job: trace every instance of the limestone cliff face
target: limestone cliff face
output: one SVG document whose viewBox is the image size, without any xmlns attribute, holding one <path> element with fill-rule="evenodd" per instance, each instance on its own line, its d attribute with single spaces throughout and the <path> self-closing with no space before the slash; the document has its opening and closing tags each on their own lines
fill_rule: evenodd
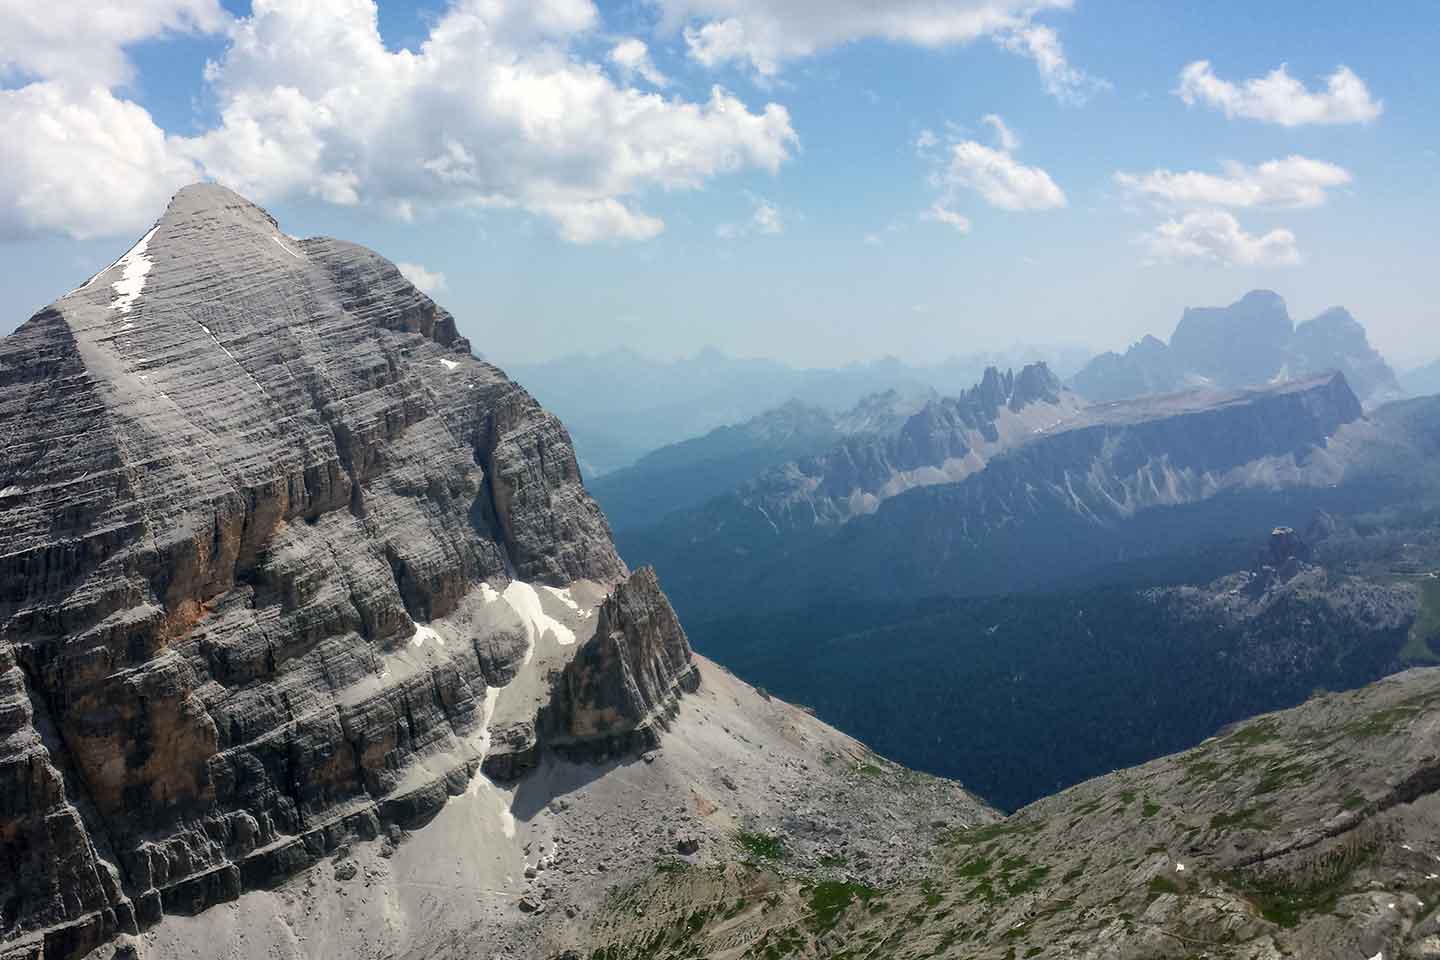
<svg viewBox="0 0 1440 960">
<path fill-rule="evenodd" d="M 694 692 L 700 682 L 685 632 L 660 587 L 653 569 L 644 567 L 631 576 L 600 607 L 595 635 L 567 666 L 556 688 L 551 708 L 552 742 L 557 746 L 586 748 L 603 752 L 653 745 L 675 708 L 678 691 Z"/>
<path fill-rule="evenodd" d="M 584 491 L 567 431 L 495 366 L 475 360 L 451 317 L 375 253 L 336 240 L 289 238 L 263 210 L 217 185 L 183 189 L 154 228 L 122 259 L 0 340 L 0 941 L 63 956 L 169 911 L 191 911 L 292 871 L 354 831 L 374 833 L 381 821 L 422 818 L 478 769 L 488 742 L 487 684 L 507 684 L 542 635 L 540 605 L 578 581 L 608 587 L 626 577 L 603 516 Z M 412 772 L 416 757 L 436 758 L 440 776 Z"/>
</svg>

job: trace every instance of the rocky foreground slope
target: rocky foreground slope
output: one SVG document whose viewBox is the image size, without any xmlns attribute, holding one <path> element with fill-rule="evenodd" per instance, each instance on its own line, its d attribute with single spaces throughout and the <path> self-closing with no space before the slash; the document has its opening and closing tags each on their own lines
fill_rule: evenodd
<svg viewBox="0 0 1440 960">
<path fill-rule="evenodd" d="M 786 801 L 853 777 L 865 754 L 860 746 L 796 710 L 766 700 L 696 659 L 652 572 L 626 573 L 601 513 L 584 491 L 566 430 L 494 366 L 473 359 L 451 316 L 410 285 L 384 258 L 339 240 L 290 238 L 265 212 L 217 185 L 183 189 L 154 228 L 122 258 L 0 341 L 0 956 L 67 960 L 91 950 L 203 956 L 240 955 L 262 940 L 267 956 L 435 956 L 450 942 L 473 954 L 504 942 L 533 953 L 535 916 L 561 926 L 598 897 L 606 877 L 658 856 L 727 845 L 750 819 L 778 816 Z M 862 845 L 919 835 L 936 805 L 968 823 L 994 816 L 953 785 L 935 781 L 931 803 L 894 802 L 877 785 L 854 817 Z M 647 759 L 667 724 L 680 731 Z M 383 876 L 392 898 L 371 900 Z"/>
<path fill-rule="evenodd" d="M 1352 693 L 1320 695 L 1297 708 L 1230 727 L 1193 750 L 1092 780 L 1022 809 L 1004 821 L 949 831 L 938 844 L 935 864 L 906 883 L 876 887 L 836 863 L 827 874 L 799 876 L 787 868 L 782 838 L 748 864 L 666 872 L 618 893 L 591 933 L 601 959 L 864 957 L 883 960 L 936 957 L 994 960 L 1029 957 L 1074 960 L 1186 960 L 1203 957 L 1237 960 L 1394 960 L 1440 956 L 1440 759 L 1440 669 L 1409 671 Z"/>
</svg>

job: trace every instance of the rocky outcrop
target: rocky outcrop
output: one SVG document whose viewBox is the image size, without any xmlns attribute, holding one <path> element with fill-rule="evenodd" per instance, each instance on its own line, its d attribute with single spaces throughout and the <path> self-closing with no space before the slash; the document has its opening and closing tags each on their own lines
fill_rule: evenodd
<svg viewBox="0 0 1440 960">
<path fill-rule="evenodd" d="M 700 679 L 685 632 L 660 587 L 653 568 L 644 567 L 631 576 L 600 607 L 595 634 L 565 668 L 555 688 L 547 720 L 549 743 L 569 757 L 604 756 L 657 746 L 659 733 L 674 715 L 679 694 L 697 690 Z"/>
<path fill-rule="evenodd" d="M 45 956 L 64 957 L 116 930 L 132 930 L 168 912 L 191 912 L 291 873 L 352 834 L 374 835 L 382 822 L 419 823 L 477 772 L 486 747 L 487 691 L 507 683 L 542 632 L 500 608 L 528 609 L 515 591 L 560 590 L 577 581 L 611 585 L 626 576 L 601 513 L 585 493 L 566 430 L 494 366 L 473 359 L 452 318 L 377 254 L 337 240 L 289 238 L 265 212 L 217 185 L 183 189 L 154 228 L 120 260 L 0 341 L 0 605 L 0 942 L 43 945 Z"/>
</svg>

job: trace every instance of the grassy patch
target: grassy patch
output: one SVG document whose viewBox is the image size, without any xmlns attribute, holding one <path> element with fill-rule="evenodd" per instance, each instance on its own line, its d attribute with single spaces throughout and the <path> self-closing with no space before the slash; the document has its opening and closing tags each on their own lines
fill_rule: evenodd
<svg viewBox="0 0 1440 960">
<path fill-rule="evenodd" d="M 1247 725 L 1224 739 L 1222 743 L 1228 747 L 1244 749 L 1269 743 L 1280 739 L 1279 728 L 1279 722 L 1271 717 Z"/>
<path fill-rule="evenodd" d="M 1235 828 L 1262 826 L 1264 813 L 1270 804 L 1261 804 L 1253 807 L 1242 808 L 1229 812 L 1214 815 L 1210 821 L 1210 828 L 1216 830 L 1226 830 Z"/>
<path fill-rule="evenodd" d="M 808 921 L 810 928 L 817 933 L 824 933 L 834 928 L 845 911 L 856 901 L 868 904 L 875 894 L 873 889 L 863 884 L 844 882 L 823 882 L 810 890 L 809 903 L 811 915 Z"/>
<path fill-rule="evenodd" d="M 1152 900 L 1164 894 L 1172 894 L 1179 895 L 1181 891 L 1179 886 L 1168 876 L 1161 874 L 1151 878 L 1147 888 L 1148 899 Z"/>
<path fill-rule="evenodd" d="M 1404 661 L 1414 663 L 1440 663 L 1440 656 L 1435 653 L 1430 641 L 1440 639 L 1440 579 L 1427 578 L 1421 582 L 1421 599 L 1419 611 L 1406 643 L 1399 656 Z"/>
<path fill-rule="evenodd" d="M 1161 806 L 1147 799 L 1143 802 L 1142 811 L 1142 818 L 1147 819 L 1160 812 Z"/>
<path fill-rule="evenodd" d="M 952 846 L 972 846 L 1007 837 L 1029 835 L 1039 832 L 1044 826 L 1043 821 L 1005 820 L 997 823 L 955 831 L 947 836 L 945 842 Z"/>
<path fill-rule="evenodd" d="M 1310 782 L 1318 771 L 1317 766 L 1300 762 L 1290 762 L 1279 760 L 1268 765 L 1252 794 L 1257 796 L 1272 792 L 1283 787 L 1293 785 L 1302 785 Z"/>
<path fill-rule="evenodd" d="M 992 861 L 984 857 L 977 857 L 967 861 L 955 870 L 956 878 L 972 878 L 985 875 L 991 869 Z"/>
<path fill-rule="evenodd" d="M 735 835 L 735 843 L 751 857 L 758 860 L 782 860 L 789 856 L 781 837 L 759 832 L 741 831 Z"/>
</svg>

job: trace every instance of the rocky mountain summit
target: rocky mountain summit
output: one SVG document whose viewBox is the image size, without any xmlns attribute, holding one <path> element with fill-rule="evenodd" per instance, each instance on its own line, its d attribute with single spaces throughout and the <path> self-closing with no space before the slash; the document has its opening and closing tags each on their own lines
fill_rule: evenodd
<svg viewBox="0 0 1440 960">
<path fill-rule="evenodd" d="M 1403 393 L 1394 371 L 1369 343 L 1363 326 L 1343 307 L 1335 307 L 1295 326 L 1282 298 L 1273 292 L 1256 289 L 1228 307 L 1188 308 L 1167 343 L 1149 335 L 1123 353 L 1108 352 L 1095 358 L 1071 380 L 1072 387 L 1090 401 L 1100 403 L 1191 388 L 1234 389 L 1336 371 L 1341 372 L 1367 407 L 1398 398 Z"/>
<path fill-rule="evenodd" d="M 332 956 L 335 936 L 350 956 L 406 955 L 429 937 L 464 936 L 471 947 L 496 942 L 546 902 L 533 878 L 556 851 L 538 852 L 533 826 L 552 800 L 581 818 L 630 817 L 605 777 L 640 765 L 692 803 L 685 821 L 712 846 L 798 778 L 795 741 L 850 758 L 864 749 L 791 707 L 757 708 L 762 698 L 712 668 L 702 672 L 652 570 L 629 573 L 615 552 L 604 517 L 585 491 L 566 429 L 494 366 L 474 359 L 452 318 L 375 253 L 334 239 L 288 237 L 266 212 L 217 185 L 184 188 L 152 229 L 120 259 L 0 341 L 0 758 L 0 956 L 69 960 L 122 935 L 120 955 L 244 952 L 246 939 L 277 932 L 263 923 L 216 941 L 214 930 L 255 905 L 271 919 L 288 916 L 283 955 Z M 445 854 L 470 865 L 469 907 L 437 916 L 432 899 L 400 894 L 367 925 L 341 922 L 296 934 L 305 921 L 274 906 L 308 885 L 305 912 L 333 917 L 362 870 L 367 889 L 383 873 L 401 890 L 435 889 Z M 617 820 L 592 852 L 599 870 L 655 855 Z M 642 763 L 667 726 L 690 730 L 689 762 L 683 737 Z M 987 808 L 942 784 L 936 794 L 983 820 Z M 907 834 L 931 813 L 911 804 Z M 578 791 L 597 795 L 596 805 L 563 799 Z M 598 893 L 574 883 L 574 904 Z"/>
</svg>

